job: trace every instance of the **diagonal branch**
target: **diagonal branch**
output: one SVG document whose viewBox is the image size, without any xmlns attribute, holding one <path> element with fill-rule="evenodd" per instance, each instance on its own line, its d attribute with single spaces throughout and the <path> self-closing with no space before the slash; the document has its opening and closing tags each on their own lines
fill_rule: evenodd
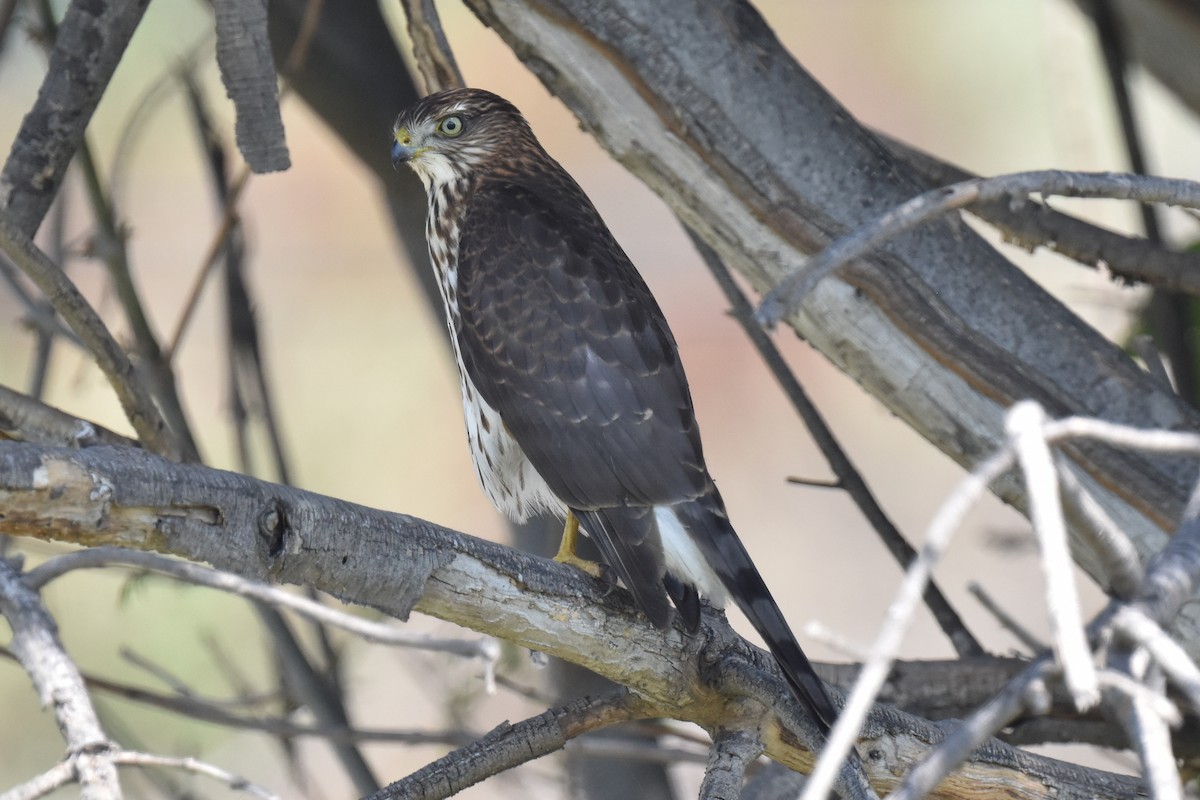
<svg viewBox="0 0 1200 800">
<path fill-rule="evenodd" d="M 134 366 L 92 307 L 62 271 L 4 216 L 0 214 L 0 247 L 30 278 L 42 291 L 57 311 L 81 339 L 111 384 L 132 426 L 146 446 L 163 455 L 177 456 L 182 448 L 172 435 L 149 393 L 138 378 Z"/>
<path fill-rule="evenodd" d="M 31 238 L 40 225 L 61 185 L 68 166 L 83 141 L 86 128 L 150 0 L 113 0 L 102 4 L 75 0 L 68 8 L 59 27 L 47 72 L 34 106 L 24 119 L 0 176 L 0 214 L 11 215 L 13 230 Z"/>
<path fill-rule="evenodd" d="M 916 556 L 916 552 L 885 512 L 805 391 L 789 368 L 770 338 L 754 320 L 752 307 L 717 254 L 693 232 L 689 231 L 694 245 L 707 265 L 732 307 L 733 314 L 786 394 L 837 478 L 837 486 L 847 492 L 903 570 Z M 924 602 L 960 657 L 980 655 L 985 651 L 932 579 L 924 590 Z"/>
<path fill-rule="evenodd" d="M 12 648 L 34 685 L 43 704 L 51 707 L 74 764 L 74 779 L 79 782 L 84 800 L 108 800 L 122 796 L 115 766 L 107 754 L 111 744 L 101 727 L 80 674 L 58 639 L 57 627 L 36 593 L 22 582 L 18 564 L 0 557 L 0 611 L 12 629 Z"/>
<path fill-rule="evenodd" d="M 622 689 L 615 694 L 594 698 L 583 698 L 514 724 L 504 723 L 474 743 L 434 761 L 408 777 L 394 783 L 371 795 L 367 800 L 441 800 L 496 774 L 562 749 L 568 741 L 587 732 L 602 729 L 615 724 L 652 715 L 651 710 L 634 695 Z"/>
</svg>

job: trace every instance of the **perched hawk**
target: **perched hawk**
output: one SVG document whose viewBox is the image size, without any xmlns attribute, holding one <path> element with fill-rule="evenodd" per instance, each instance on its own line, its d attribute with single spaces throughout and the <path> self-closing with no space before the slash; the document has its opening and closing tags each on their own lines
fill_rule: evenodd
<svg viewBox="0 0 1200 800">
<path fill-rule="evenodd" d="M 699 625 L 699 594 L 718 606 L 731 596 L 765 640 L 804 706 L 823 731 L 837 716 L 827 695 L 728 519 L 720 496 L 706 468 L 689 390 L 672 333 L 649 289 L 580 187 L 540 145 L 522 114 L 506 100 L 483 90 L 459 89 L 430 95 L 402 113 L 395 124 L 392 160 L 411 164 L 428 191 L 427 237 L 458 364 L 471 453 L 483 488 L 497 507 L 519 522 L 539 511 L 551 511 L 567 520 L 560 560 L 573 561 L 574 536 L 580 524 L 656 626 L 670 625 L 673 604 L 691 631 Z"/>
</svg>

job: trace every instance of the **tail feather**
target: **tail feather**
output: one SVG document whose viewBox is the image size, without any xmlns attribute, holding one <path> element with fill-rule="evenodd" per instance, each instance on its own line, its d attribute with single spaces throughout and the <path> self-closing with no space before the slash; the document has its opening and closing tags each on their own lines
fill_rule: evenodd
<svg viewBox="0 0 1200 800">
<path fill-rule="evenodd" d="M 782 670 L 796 697 L 806 709 L 823 733 L 827 733 L 837 719 L 837 712 L 822 683 L 797 641 L 772 595 L 729 521 L 715 488 L 712 493 L 701 499 L 677 505 L 673 508 L 727 591 L 763 639 Z"/>
</svg>

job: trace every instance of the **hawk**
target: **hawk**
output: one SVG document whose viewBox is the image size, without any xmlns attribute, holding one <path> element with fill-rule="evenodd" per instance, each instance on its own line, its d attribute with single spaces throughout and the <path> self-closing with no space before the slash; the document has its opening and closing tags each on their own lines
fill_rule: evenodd
<svg viewBox="0 0 1200 800">
<path fill-rule="evenodd" d="M 427 96 L 398 116 L 391 153 L 394 165 L 408 163 L 421 179 L 428 193 L 427 238 L 458 366 L 470 448 L 481 485 L 495 506 L 518 522 L 545 510 L 566 519 L 559 560 L 575 563 L 574 540 L 581 525 L 654 625 L 667 627 L 676 609 L 691 632 L 699 626 L 700 594 L 719 607 L 730 597 L 748 617 L 777 660 L 796 695 L 820 729 L 827 732 L 836 716 L 832 703 L 731 524 L 705 462 L 687 381 L 668 323 L 644 281 L 581 188 L 541 146 L 523 115 L 505 99 L 480 89 L 455 89 Z"/>
</svg>

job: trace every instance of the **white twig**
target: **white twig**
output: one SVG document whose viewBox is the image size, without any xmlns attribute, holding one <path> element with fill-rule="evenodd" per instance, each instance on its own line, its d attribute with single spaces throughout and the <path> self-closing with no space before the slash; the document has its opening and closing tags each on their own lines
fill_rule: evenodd
<svg viewBox="0 0 1200 800">
<path fill-rule="evenodd" d="M 468 640 L 438 638 L 415 634 L 356 616 L 291 593 L 280 588 L 248 580 L 232 574 L 146 552 L 112 547 L 99 547 L 58 556 L 29 572 L 25 579 L 30 586 L 37 588 L 75 569 L 122 565 L 136 567 L 292 610 L 324 624 L 339 628 L 375 643 L 450 653 L 494 664 L 499 658 L 499 645 L 491 636 Z"/>
<path fill-rule="evenodd" d="M 1200 671 L 1187 652 L 1158 625 L 1136 608 L 1125 607 L 1118 611 L 1112 622 L 1113 631 L 1123 637 L 1132 645 L 1143 648 L 1163 671 L 1171 684 L 1184 694 L 1194 711 L 1200 714 Z"/>
<path fill-rule="evenodd" d="M 1083 173 L 1050 170 L 1020 173 L 968 180 L 924 193 L 897 206 L 835 241 L 801 267 L 787 276 L 765 296 L 756 313 L 756 318 L 766 327 L 772 327 L 799 305 L 816 284 L 848 262 L 862 257 L 889 239 L 941 215 L 977 203 L 1036 193 L 1066 196 L 1125 199 L 1200 207 L 1200 184 L 1189 181 L 1116 173 Z"/>
<path fill-rule="evenodd" d="M 1200 434 L 1143 428 L 1087 417 L 1074 416 L 1046 422 L 1043 432 L 1048 442 L 1077 438 L 1093 439 L 1126 449 L 1183 455 L 1200 456 Z"/>
<path fill-rule="evenodd" d="M 1115 669 L 1098 670 L 1099 685 L 1103 688 L 1123 693 L 1133 701 L 1141 703 L 1144 709 L 1166 724 L 1173 727 L 1182 724 L 1183 717 L 1176 705 L 1167 698 L 1154 691 L 1130 675 Z"/>
<path fill-rule="evenodd" d="M 830 734 L 826 745 L 802 796 L 802 800 L 821 800 L 828 796 L 861 727 L 888 675 L 903 637 L 922 598 L 925 587 L 935 566 L 966 513 L 986 491 L 989 484 L 1014 464 L 1014 456 L 1010 447 L 1005 447 L 982 462 L 959 484 L 943 504 L 927 529 L 924 544 L 907 571 L 895 598 L 889 607 L 886 618 L 842 711 Z"/>
<path fill-rule="evenodd" d="M 280 800 L 278 795 L 222 768 L 190 757 L 171 757 L 135 751 L 110 750 L 102 754 L 86 754 L 76 753 L 34 778 L 0 795 L 0 800 L 35 800 L 75 781 L 80 770 L 80 759 L 87 757 L 104 759 L 111 764 L 121 766 L 160 767 L 177 769 L 207 776 L 226 784 L 233 790 L 266 800 Z"/>
<path fill-rule="evenodd" d="M 1098 682 L 1090 648 L 1084 634 L 1082 613 L 1079 607 L 1066 528 L 1058 492 L 1058 482 L 1050 449 L 1042 433 L 1046 420 L 1043 407 L 1032 401 L 1022 401 L 1012 407 L 1007 416 L 1006 429 L 1016 450 L 1018 460 L 1023 472 L 1031 520 L 1042 550 L 1041 562 L 1046 581 L 1046 594 L 1053 632 L 1054 648 L 1063 670 L 1064 682 L 1077 709 L 1084 710 L 1093 707 L 1100 699 Z"/>
<path fill-rule="evenodd" d="M 16 562 L 0 557 L 0 610 L 12 629 L 11 647 L 29 676 L 43 704 L 51 707 L 75 764 L 73 776 L 80 784 L 82 797 L 86 800 L 104 800 L 121 798 L 122 794 L 116 770 L 111 761 L 96 754 L 108 749 L 109 743 L 96 715 L 81 675 L 59 640 L 55 623 L 35 591 L 23 581 Z"/>
<path fill-rule="evenodd" d="M 1183 788 L 1171 745 L 1168 721 L 1160 712 L 1159 698 L 1143 684 L 1150 660 L 1145 653 L 1118 651 L 1109 659 L 1117 672 L 1127 673 L 1124 680 L 1136 688 L 1131 690 L 1127 685 L 1107 693 L 1110 704 L 1127 733 L 1128 738 L 1139 754 L 1145 780 L 1150 788 L 1151 797 L 1155 800 L 1183 800 Z"/>
<path fill-rule="evenodd" d="M 1107 579 L 1109 592 L 1118 599 L 1127 600 L 1133 596 L 1144 579 L 1145 571 L 1136 548 L 1131 540 L 1079 480 L 1067 459 L 1060 454 L 1056 454 L 1055 460 L 1065 503 L 1081 517 L 1084 524 L 1077 526 L 1077 532 L 1096 557 Z"/>
<path fill-rule="evenodd" d="M 243 792 L 263 800 L 279 800 L 279 795 L 255 784 L 242 777 L 214 765 L 189 757 L 172 757 L 133 751 L 121 751 L 114 754 L 113 759 L 115 763 L 125 766 L 158 767 L 177 769 L 205 776 L 226 784 L 234 791 Z"/>
<path fill-rule="evenodd" d="M 865 659 L 867 651 L 862 645 L 835 631 L 818 621 L 811 621 L 804 626 L 805 635 L 830 647 L 842 655 L 857 661 L 861 661 Z"/>
<path fill-rule="evenodd" d="M 0 795 L 0 800 L 35 800 L 73 782 L 75 778 L 75 772 L 74 765 L 69 761 L 62 761 L 41 774 L 20 785 L 14 787 Z"/>
</svg>

